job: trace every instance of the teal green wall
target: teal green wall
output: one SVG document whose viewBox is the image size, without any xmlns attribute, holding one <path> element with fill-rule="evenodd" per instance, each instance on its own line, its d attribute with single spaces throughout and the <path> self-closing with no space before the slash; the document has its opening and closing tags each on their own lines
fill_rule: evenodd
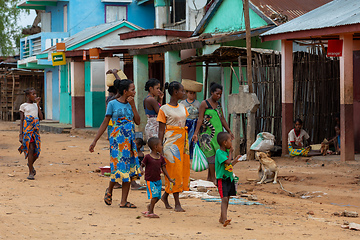
<svg viewBox="0 0 360 240">
<path fill-rule="evenodd" d="M 70 83 L 68 76 L 70 75 L 70 71 L 69 73 L 67 72 L 71 70 L 68 68 L 68 64 L 65 65 L 61 66 L 60 67 L 60 82 L 61 80 L 60 87 L 60 111 L 59 122 L 65 124 L 72 124 L 72 111 L 71 90 L 71 81 Z"/>
<path fill-rule="evenodd" d="M 243 5 L 241 0 L 224 0 L 213 17 L 210 20 L 210 21 L 206 27 L 204 33 L 219 33 L 236 31 L 245 30 L 245 26 L 243 10 Z M 254 12 L 250 9 L 249 16 L 250 14 L 250 25 L 252 29 L 268 25 L 265 21 Z"/>
<path fill-rule="evenodd" d="M 203 80 L 203 68 L 201 67 L 196 67 L 196 78 L 197 82 L 203 83 L 204 85 Z M 203 101 L 204 95 L 204 91 L 201 91 L 196 94 L 197 99 L 199 102 Z M 197 63 L 197 65 L 201 65 L 204 63 Z"/>
<path fill-rule="evenodd" d="M 251 42 L 251 44 L 252 48 L 256 48 L 269 49 L 277 51 L 281 51 L 281 41 L 279 40 L 273 41 L 261 42 L 261 39 L 258 37 L 252 37 Z M 245 39 L 241 39 L 241 40 L 234 41 L 223 43 L 222 46 L 229 46 L 242 47 L 246 47 L 246 41 Z"/>
<path fill-rule="evenodd" d="M 105 92 L 85 92 L 85 126 L 88 127 L 99 127 L 103 121 L 104 120 L 105 112 Z"/>
<path fill-rule="evenodd" d="M 88 62 L 85 62 L 85 74 L 84 72 L 85 80 L 85 127 L 99 127 L 103 121 L 105 114 L 105 91 L 91 91 L 91 62 L 86 61 Z"/>
</svg>

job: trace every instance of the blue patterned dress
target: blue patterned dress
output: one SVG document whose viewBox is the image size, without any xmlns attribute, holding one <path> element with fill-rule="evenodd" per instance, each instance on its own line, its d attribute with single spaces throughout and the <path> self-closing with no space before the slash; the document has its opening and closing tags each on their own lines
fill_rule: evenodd
<svg viewBox="0 0 360 240">
<path fill-rule="evenodd" d="M 131 182 L 131 180 L 137 179 L 141 174 L 137 151 L 135 141 L 135 127 L 133 121 L 134 115 L 130 103 L 122 103 L 115 99 L 109 102 L 106 113 L 106 116 L 111 116 L 114 124 L 109 138 L 110 144 L 110 161 L 111 173 L 110 178 L 112 182 Z"/>
</svg>

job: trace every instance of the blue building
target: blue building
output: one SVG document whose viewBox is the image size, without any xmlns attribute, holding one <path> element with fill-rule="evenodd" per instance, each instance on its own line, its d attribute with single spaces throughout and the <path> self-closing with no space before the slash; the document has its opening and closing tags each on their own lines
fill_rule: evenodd
<svg viewBox="0 0 360 240">
<path fill-rule="evenodd" d="M 33 0 L 27 1 L 23 0 L 16 6 L 19 8 L 41 10 L 41 33 L 22 38 L 20 42 L 20 59 L 18 63 L 18 68 L 31 69 L 43 69 L 45 78 L 45 118 L 74 125 L 72 127 L 97 127 L 101 123 L 98 116 L 102 117 L 105 110 L 105 104 L 93 109 L 89 106 L 94 103 L 105 102 L 105 67 L 114 67 L 113 59 L 109 59 L 108 63 L 104 60 L 88 60 L 80 62 L 73 59 L 67 59 L 67 64 L 60 66 L 53 66 L 51 59 L 51 51 L 47 50 L 53 48 L 60 42 L 65 42 L 67 50 L 88 49 L 104 44 L 107 46 L 116 45 L 115 39 L 120 41 L 117 34 L 129 31 L 154 28 L 155 18 L 155 11 L 154 4 L 148 4 L 132 0 Z M 74 119 L 80 119 L 75 126 Z"/>
</svg>

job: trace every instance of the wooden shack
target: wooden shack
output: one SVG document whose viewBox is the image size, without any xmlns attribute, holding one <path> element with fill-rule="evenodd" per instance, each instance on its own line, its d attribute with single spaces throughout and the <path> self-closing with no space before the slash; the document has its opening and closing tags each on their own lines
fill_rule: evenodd
<svg viewBox="0 0 360 240">
<path fill-rule="evenodd" d="M 1 104 L 0 111 L 0 120 L 5 121 L 15 121 L 20 118 L 19 109 L 20 105 L 25 101 L 25 97 L 24 90 L 31 87 L 35 88 L 39 97 L 41 97 L 41 107 L 43 110 L 44 92 L 44 75 L 43 71 L 37 70 L 32 70 L 18 69 L 16 63 L 10 63 L 2 62 L 0 65 L 0 100 Z"/>
</svg>

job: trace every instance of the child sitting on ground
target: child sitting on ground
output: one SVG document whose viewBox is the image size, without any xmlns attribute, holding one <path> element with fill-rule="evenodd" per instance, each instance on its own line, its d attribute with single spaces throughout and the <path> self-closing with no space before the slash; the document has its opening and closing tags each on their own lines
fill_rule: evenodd
<svg viewBox="0 0 360 240">
<path fill-rule="evenodd" d="M 336 136 L 330 140 L 329 141 L 327 144 L 333 143 L 334 145 L 335 150 L 335 154 L 340 154 L 340 128 L 337 124 L 335 127 Z"/>
<path fill-rule="evenodd" d="M 221 198 L 221 213 L 219 221 L 225 228 L 232 221 L 227 219 L 227 212 L 230 196 L 236 196 L 236 191 L 235 184 L 234 180 L 233 167 L 238 161 L 241 156 L 237 156 L 233 161 L 232 155 L 234 150 L 232 145 L 231 136 L 228 132 L 220 132 L 217 137 L 217 141 L 221 148 L 216 151 L 215 160 L 215 170 L 218 190 Z"/>
<path fill-rule="evenodd" d="M 166 163 L 164 157 L 159 154 L 162 152 L 162 144 L 160 138 L 153 137 L 148 140 L 148 145 L 151 151 L 150 154 L 146 155 L 141 164 L 142 167 L 145 167 L 145 177 L 147 188 L 148 198 L 152 200 L 147 207 L 148 211 L 144 212 L 143 213 L 145 217 L 154 218 L 159 218 L 159 216 L 154 213 L 154 207 L 157 202 L 161 199 L 161 190 L 162 186 L 161 175 L 161 169 L 164 174 L 169 180 L 172 184 L 176 184 L 174 180 L 170 178 L 166 169 Z"/>
</svg>

